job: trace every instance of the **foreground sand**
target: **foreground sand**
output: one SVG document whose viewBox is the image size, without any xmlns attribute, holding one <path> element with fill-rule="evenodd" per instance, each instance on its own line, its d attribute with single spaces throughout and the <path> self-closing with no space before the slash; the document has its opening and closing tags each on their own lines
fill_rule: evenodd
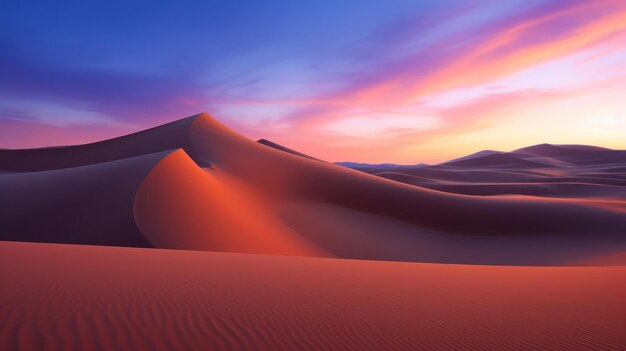
<svg viewBox="0 0 626 351">
<path fill-rule="evenodd" d="M 0 309 L 2 313 L 0 333 L 0 350 L 306 350 L 321 349 L 344 350 L 535 350 L 539 349 L 580 350 L 623 350 L 626 343 L 626 267 L 523 267 L 452 265 L 287 257 L 169 250 L 0 242 Z"/>
</svg>

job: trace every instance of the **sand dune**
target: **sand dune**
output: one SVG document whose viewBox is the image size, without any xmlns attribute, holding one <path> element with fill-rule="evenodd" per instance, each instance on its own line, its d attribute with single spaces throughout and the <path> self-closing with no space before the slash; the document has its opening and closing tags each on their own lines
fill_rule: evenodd
<svg viewBox="0 0 626 351">
<path fill-rule="evenodd" d="M 513 267 L 423 264 L 249 255 L 223 253 L 0 242 L 0 303 L 3 313 L 0 335 L 0 349 L 31 350 L 121 350 L 385 350 L 526 350 L 533 349 L 586 350 L 622 350 L 626 342 L 624 326 L 626 284 L 624 267 Z"/>
<path fill-rule="evenodd" d="M 329 257 L 458 263 L 563 265 L 621 252 L 626 249 L 626 210 L 617 202 L 592 202 L 579 198 L 553 199 L 523 196 L 468 196 L 403 184 L 257 143 L 233 132 L 205 113 L 143 132 L 95 144 L 51 149 L 1 151 L 2 169 L 14 171 L 0 176 L 7 188 L 15 187 L 11 197 L 4 197 L 0 206 L 11 209 L 2 221 L 12 223 L 10 235 L 0 233 L 0 239 L 114 245 L 152 246 L 162 248 Z M 86 213 L 92 207 L 97 217 L 112 225 L 89 231 L 90 216 L 86 215 L 85 224 L 67 228 L 54 223 L 73 223 L 75 208 L 81 206 Z M 22 234 L 18 219 L 42 213 L 53 205 L 58 210 L 35 229 L 25 226 Z M 523 178 L 546 178 L 546 173 L 536 170 L 517 170 L 513 168 L 510 174 Z M 115 207 L 115 211 L 89 204 L 104 195 L 118 200 L 102 204 Z M 39 185 L 32 196 L 18 186 L 30 180 Z M 476 174 L 498 175 L 502 170 L 469 169 Z M 49 207 L 32 209 L 37 199 L 50 199 Z M 451 174 L 450 167 L 439 167 L 435 172 Z M 69 188 L 51 181 L 73 185 L 73 178 L 81 180 Z M 134 240 L 128 239 L 121 228 L 127 228 Z M 92 168 L 107 176 L 89 175 Z M 604 181 L 620 183 L 620 179 L 600 178 Z M 125 218 L 123 225 L 113 225 L 119 218 Z M 23 204 L 14 205 L 20 196 L 24 198 Z M 141 166 L 134 164 L 144 159 L 149 161 Z"/>
<path fill-rule="evenodd" d="M 283 151 L 296 155 L 307 158 L 316 160 L 320 160 L 318 159 L 313 157 L 302 153 L 273 142 L 265 139 L 258 139 L 257 142 L 264 145 Z"/>
<path fill-rule="evenodd" d="M 0 174 L 0 240 L 10 240 L 124 246 L 153 247 L 136 226 L 133 211 L 133 204 L 136 191 L 154 166 L 170 152 L 166 151 L 157 153 L 77 167 L 50 170 L 35 172 Z"/>
<path fill-rule="evenodd" d="M 523 195 L 564 198 L 592 198 L 624 200 L 626 189 L 626 151 L 609 149 L 583 145 L 558 145 L 542 144 L 516 150 L 508 153 L 490 150 L 482 151 L 435 166 L 369 168 L 362 171 L 389 179 L 430 189 L 460 194 L 485 196 L 502 195 Z"/>
<path fill-rule="evenodd" d="M 512 155 L 495 153 L 472 158 L 448 162 L 444 165 L 459 167 L 479 167 L 483 168 L 488 167 L 502 167 L 519 169 L 528 168 L 537 168 L 546 167 L 547 165 L 537 162 L 514 157 Z"/>
<path fill-rule="evenodd" d="M 561 145 L 541 144 L 516 150 L 512 153 L 548 157 L 576 164 L 593 163 L 601 164 L 610 163 L 626 163 L 626 151 L 622 150 L 613 150 L 594 146 L 580 145 Z"/>
<path fill-rule="evenodd" d="M 526 179 L 526 183 L 522 181 L 514 182 L 461 182 L 443 181 L 425 178 L 409 174 L 396 172 L 377 172 L 375 175 L 389 179 L 430 189 L 459 194 L 487 196 L 516 194 L 547 197 L 566 198 L 605 198 L 626 199 L 626 187 L 620 181 L 602 180 L 596 180 L 592 183 L 586 183 L 580 179 L 564 178 L 552 178 L 548 181 L 542 182 L 537 179 Z"/>
<path fill-rule="evenodd" d="M 196 117 L 194 116 L 140 132 L 117 138 L 89 144 L 63 147 L 15 150 L 6 149 L 0 151 L 0 170 L 4 171 L 23 172 L 57 169 L 81 166 L 116 160 L 180 148 L 184 149 L 192 156 L 194 151 L 190 148 L 188 132 Z"/>
<path fill-rule="evenodd" d="M 28 150 L 0 150 L 0 241 L 0 350 L 177 350 L 487 350 L 563 349 L 568 350 L 621 350 L 626 343 L 624 328 L 626 281 L 626 164 L 620 151 L 589 147 L 541 145 L 508 153 L 485 152 L 437 166 L 395 167 L 387 164 L 358 171 L 319 160 L 269 141 L 251 141 L 227 128 L 205 113 L 134 134 L 91 144 Z"/>
<path fill-rule="evenodd" d="M 269 200 L 250 189 L 242 182 L 219 170 L 204 170 L 198 167 L 183 150 L 178 150 L 167 157 L 153 169 L 141 186 L 135 200 L 135 217 L 138 225 L 149 241 L 157 247 L 182 249 L 277 254 L 307 256 L 328 256 L 328 253 L 312 244 L 286 226 L 272 214 Z"/>
</svg>

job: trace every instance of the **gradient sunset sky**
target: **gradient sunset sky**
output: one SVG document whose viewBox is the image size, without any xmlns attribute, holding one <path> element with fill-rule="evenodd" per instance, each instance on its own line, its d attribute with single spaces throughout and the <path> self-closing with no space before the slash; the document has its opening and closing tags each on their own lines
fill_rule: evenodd
<svg viewBox="0 0 626 351">
<path fill-rule="evenodd" d="M 250 138 L 264 138 L 329 161 L 386 162 L 402 163 L 437 162 L 485 149 L 508 150 L 539 143 L 586 144 L 626 149 L 626 0 L 499 1 L 197 1 L 193 2 L 61 1 L 7 1 L 0 11 L 0 148 L 23 148 L 90 142 L 129 133 L 205 111 Z"/>
</svg>

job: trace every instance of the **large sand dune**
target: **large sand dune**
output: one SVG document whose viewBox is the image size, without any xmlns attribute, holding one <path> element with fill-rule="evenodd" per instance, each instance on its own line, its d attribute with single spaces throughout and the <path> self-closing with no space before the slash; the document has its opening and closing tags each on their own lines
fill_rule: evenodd
<svg viewBox="0 0 626 351">
<path fill-rule="evenodd" d="M 0 350 L 386 350 L 623 350 L 626 343 L 624 327 L 626 284 L 626 267 L 514 267 L 430 264 L 268 256 L 186 251 L 0 242 L 0 307 L 2 314 L 0 333 Z"/>
<path fill-rule="evenodd" d="M 0 233 L 0 239 L 10 240 L 92 244 L 307 256 L 456 263 L 548 265 L 564 265 L 605 257 L 619 257 L 626 248 L 626 207 L 622 201 L 611 198 L 555 198 L 520 196 L 472 196 L 456 194 L 439 179 L 431 178 L 440 188 L 408 185 L 299 155 L 288 149 L 282 150 L 252 141 L 230 130 L 205 113 L 139 133 L 88 145 L 32 150 L 0 150 L 0 182 L 5 196 L 0 197 L 1 221 L 11 229 Z M 509 155 L 495 159 L 498 166 L 513 168 L 512 172 L 485 166 L 494 154 L 465 160 L 479 165 L 480 169 L 455 166 L 443 166 L 433 171 L 447 174 L 452 167 L 465 177 L 472 177 L 472 171 L 495 176 L 510 173 L 519 177 L 541 177 L 542 172 L 527 168 L 538 164 L 536 152 L 527 160 Z M 493 189 L 477 187 L 467 193 L 478 195 L 494 195 Z M 621 184 L 625 179 L 584 175 L 589 178 Z M 523 170 L 516 170 L 509 159 L 520 159 Z M 572 193 L 596 190 L 573 187 Z M 546 187 L 548 192 L 560 192 L 559 188 Z M 598 193 L 612 190 L 598 187 Z M 494 193 L 511 193 L 503 190 Z"/>
</svg>

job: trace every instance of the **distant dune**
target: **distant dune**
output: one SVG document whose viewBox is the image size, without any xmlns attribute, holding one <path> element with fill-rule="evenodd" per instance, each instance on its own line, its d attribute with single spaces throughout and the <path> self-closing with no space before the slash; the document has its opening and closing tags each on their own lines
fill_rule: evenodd
<svg viewBox="0 0 626 351">
<path fill-rule="evenodd" d="M 621 203 L 626 199 L 626 151 L 609 149 L 584 145 L 561 145 L 541 144 L 507 152 L 485 150 L 438 165 L 413 167 L 387 165 L 379 168 L 356 168 L 364 172 L 389 179 L 430 189 L 460 194 L 485 196 L 502 195 L 523 195 L 558 198 L 568 198 L 573 200 L 592 199 L 599 201 L 608 200 Z"/>
<path fill-rule="evenodd" d="M 483 155 L 476 157 L 444 163 L 443 165 L 459 167 L 485 167 L 518 168 L 535 168 L 546 167 L 547 165 L 537 162 L 515 157 L 508 154 L 496 153 L 493 154 Z"/>
<path fill-rule="evenodd" d="M 427 264 L 250 255 L 186 251 L 20 243 L 0 242 L 0 305 L 3 311 L 0 346 L 4 350 L 376 350 L 622 350 L 626 340 L 624 329 L 626 282 L 626 267 L 515 267 Z"/>
<path fill-rule="evenodd" d="M 6 229 L 0 233 L 1 240 L 129 246 L 249 253 L 403 261 L 488 264 L 563 265 L 609 256 L 613 257 L 626 249 L 626 207 L 620 198 L 625 180 L 615 171 L 613 177 L 597 175 L 589 168 L 574 177 L 540 161 L 523 158 L 510 154 L 488 154 L 442 166 L 409 168 L 393 171 L 407 176 L 402 180 L 387 169 L 379 175 L 417 185 L 411 186 L 316 160 L 283 147 L 262 145 L 237 134 L 205 113 L 145 131 L 93 144 L 47 149 L 21 150 L 0 150 L 0 176 L 3 192 L 0 202 L 0 221 Z M 503 181 L 493 185 L 476 183 L 487 175 Z M 450 183 L 455 177 L 467 180 L 464 184 Z M 538 196 L 467 196 L 517 194 Z M 608 152 L 612 150 L 585 149 L 584 152 Z M 508 176 L 515 178 L 516 182 L 506 182 Z"/>
</svg>

